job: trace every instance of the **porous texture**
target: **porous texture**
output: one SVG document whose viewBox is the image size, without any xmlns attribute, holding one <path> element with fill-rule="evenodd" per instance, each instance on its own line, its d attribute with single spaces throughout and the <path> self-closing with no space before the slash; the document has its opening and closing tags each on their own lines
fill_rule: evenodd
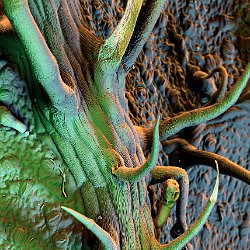
<svg viewBox="0 0 250 250">
<path fill-rule="evenodd" d="M 81 238 L 82 232 L 80 223 L 76 224 L 72 217 L 63 215 L 60 206 L 63 204 L 70 206 L 73 204 L 80 210 L 82 209 L 82 203 L 80 193 L 76 189 L 72 176 L 56 157 L 52 151 L 41 142 L 44 141 L 33 132 L 34 126 L 34 119 L 26 86 L 18 74 L 16 68 L 1 57 L 0 72 L 1 87 L 0 92 L 4 93 L 1 100 L 18 118 L 23 120 L 29 126 L 30 132 L 21 134 L 12 129 L 1 126 L 0 137 L 0 195 L 1 199 L 0 214 L 1 221 L 0 230 L 0 249 L 50 249 L 54 247 L 56 249 L 81 249 Z"/>
</svg>

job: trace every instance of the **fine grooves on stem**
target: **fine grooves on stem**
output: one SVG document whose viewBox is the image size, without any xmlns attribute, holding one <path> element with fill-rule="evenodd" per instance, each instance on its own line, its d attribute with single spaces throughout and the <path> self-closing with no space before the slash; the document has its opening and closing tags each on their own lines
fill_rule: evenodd
<svg viewBox="0 0 250 250">
<path fill-rule="evenodd" d="M 149 158 L 143 165 L 133 168 L 128 168 L 124 166 L 118 167 L 118 169 L 113 170 L 113 174 L 117 176 L 120 179 L 126 181 L 134 182 L 138 182 L 143 179 L 146 175 L 150 173 L 150 171 L 154 168 L 156 164 L 158 159 L 159 147 L 159 128 L 160 116 L 158 116 L 154 129 L 153 136 L 153 140 L 151 154 Z"/>
<path fill-rule="evenodd" d="M 33 72 L 36 79 L 44 88 L 54 106 L 60 109 L 70 108 L 73 109 L 75 105 L 75 97 L 73 91 L 62 81 L 57 63 L 55 58 L 50 51 L 43 36 L 42 35 L 30 11 L 27 1 L 23 0 L 15 0 L 11 1 L 7 0 L 3 0 L 4 9 L 21 42 L 30 61 Z"/>
</svg>

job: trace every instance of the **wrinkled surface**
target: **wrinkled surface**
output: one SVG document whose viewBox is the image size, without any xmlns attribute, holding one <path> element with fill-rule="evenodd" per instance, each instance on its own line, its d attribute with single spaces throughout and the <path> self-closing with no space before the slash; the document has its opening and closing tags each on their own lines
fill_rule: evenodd
<svg viewBox="0 0 250 250">
<path fill-rule="evenodd" d="M 227 4 L 216 1 L 191 1 L 188 6 L 182 1 L 169 1 L 146 45 L 137 62 L 136 67 L 131 70 L 127 94 L 130 106 L 130 114 L 138 124 L 150 125 L 155 118 L 155 114 L 161 113 L 162 117 L 186 110 L 191 110 L 206 103 L 219 82 L 219 78 L 217 74 L 212 87 L 192 82 L 191 73 L 194 69 L 208 72 L 223 63 L 229 74 L 228 89 L 241 73 L 241 68 L 245 63 L 247 52 L 247 43 L 250 33 L 246 26 L 246 3 L 238 1 L 226 1 Z M 247 249 L 250 231 L 249 226 L 249 216 L 250 212 L 249 199 L 249 189 L 247 185 L 231 177 L 221 176 L 218 202 L 203 230 L 199 234 L 192 242 L 194 249 Z M 186 130 L 181 136 L 200 149 L 217 153 L 226 157 L 246 168 L 250 168 L 249 150 L 250 146 L 250 130 L 249 126 L 250 108 L 249 100 L 232 108 L 224 115 L 206 124 L 202 124 L 196 128 Z M 192 224 L 206 202 L 206 195 L 211 194 L 213 180 L 215 175 L 214 171 L 204 166 L 200 166 L 189 171 L 190 188 L 188 210 L 188 224 Z M 165 227 L 161 236 L 161 241 L 170 240 L 169 231 L 174 221 L 174 217 L 168 219 L 169 225 Z M 168 165 L 167 155 L 162 152 L 162 165 Z M 238 14 L 239 18 L 234 18 Z M 238 37 L 239 32 L 242 36 Z"/>
<path fill-rule="evenodd" d="M 0 80 L 2 85 L 0 90 L 4 97 L 9 96 L 4 101 L 17 116 L 20 117 L 30 125 L 31 133 L 20 134 L 8 128 L 1 127 L 0 136 L 0 195 L 1 199 L 0 214 L 0 249 L 42 249 L 54 247 L 57 249 L 65 249 L 66 246 L 77 250 L 81 245 L 81 225 L 75 223 L 70 216 L 66 217 L 62 215 L 60 207 L 63 204 L 73 204 L 81 210 L 81 201 L 79 193 L 75 191 L 74 181 L 72 177 L 65 168 L 58 160 L 50 149 L 46 147 L 32 130 L 34 123 L 30 102 L 28 98 L 27 91 L 24 83 L 17 74 L 3 58 L 0 65 Z M 62 186 L 65 179 L 65 191 Z M 67 176 L 63 180 L 63 174 Z M 68 193 L 70 197 L 65 197 Z"/>
<path fill-rule="evenodd" d="M 130 109 L 130 116 L 137 125 L 152 126 L 156 116 L 159 112 L 163 117 L 172 116 L 179 112 L 193 109 L 205 104 L 217 88 L 221 78 L 216 74 L 212 83 L 193 83 L 192 78 L 192 73 L 197 70 L 208 72 L 222 64 L 229 74 L 228 89 L 233 85 L 241 74 L 249 55 L 247 41 L 250 35 L 250 31 L 247 27 L 249 11 L 246 1 L 185 1 L 168 1 L 157 23 L 135 65 L 131 70 L 128 78 L 126 95 Z M 250 208 L 249 203 L 249 189 L 247 185 L 231 177 L 221 176 L 218 203 L 205 227 L 192 242 L 194 249 L 241 249 L 247 249 L 248 245 L 247 240 L 250 236 L 249 221 Z M 181 136 L 200 149 L 214 152 L 227 157 L 246 168 L 250 168 L 249 150 L 250 146 L 250 135 L 249 120 L 250 114 L 249 101 L 232 108 L 224 115 L 206 125 L 202 124 L 197 128 L 187 130 L 188 134 Z M 206 197 L 211 193 L 215 172 L 207 167 L 200 166 L 189 171 L 190 186 L 188 212 L 188 224 L 192 223 L 206 202 Z M 107 12 L 114 14 L 112 9 L 118 10 L 117 17 L 119 19 L 122 13 L 114 2 L 110 1 L 113 8 L 107 9 L 105 1 L 95 1 L 93 15 L 96 25 L 96 33 L 104 37 L 108 36 L 107 23 L 114 25 L 114 19 L 109 23 L 105 17 Z M 169 231 L 174 220 L 172 216 L 169 220 L 169 225 L 163 230 L 166 234 L 161 236 L 162 243 L 170 239 Z M 168 165 L 167 156 L 162 152 L 163 157 L 159 160 L 164 165 Z M 105 7 L 105 11 L 96 15 L 97 10 Z M 91 6 L 88 11 L 91 16 Z M 103 19 L 98 19 L 99 15 Z M 160 190 L 156 191 L 160 194 Z"/>
<path fill-rule="evenodd" d="M 217 74 L 213 83 L 194 83 L 191 74 L 198 69 L 206 72 L 210 71 L 222 63 L 229 73 L 228 90 L 239 77 L 247 60 L 250 31 L 247 27 L 249 11 L 246 1 L 203 1 L 167 1 L 166 6 L 135 65 L 128 76 L 126 96 L 129 104 L 130 116 L 136 125 L 153 126 L 156 115 L 160 113 L 163 117 L 170 116 L 182 111 L 191 110 L 206 103 L 217 87 L 220 78 Z M 42 249 L 54 247 L 60 249 L 71 248 L 76 250 L 81 238 L 81 226 L 77 226 L 70 217 L 64 217 L 58 208 L 62 204 L 81 211 L 79 194 L 74 192 L 74 183 L 60 162 L 33 131 L 34 122 L 26 87 L 17 74 L 14 65 L 8 65 L 6 60 L 0 56 L 0 79 L 6 89 L 1 100 L 19 117 L 29 124 L 31 129 L 31 134 L 21 135 L 10 129 L 1 127 L 0 136 L 0 162 L 1 170 L 0 195 L 4 205 L 0 207 L 0 248 L 13 249 L 18 246 L 22 249 Z M 192 242 L 194 249 L 248 249 L 250 211 L 248 186 L 232 178 L 221 176 L 218 202 L 206 226 Z M 186 130 L 180 137 L 185 138 L 200 149 L 214 152 L 223 155 L 245 167 L 250 168 L 249 150 L 250 146 L 250 119 L 249 101 L 245 101 L 228 110 L 223 116 L 196 128 Z M 105 38 L 109 36 L 122 15 L 125 4 L 121 1 L 86 1 L 81 1 L 87 22 L 96 34 Z M 206 202 L 206 195 L 211 193 L 215 172 L 208 168 L 200 166 L 189 171 L 190 188 L 188 210 L 188 224 L 192 223 Z M 169 230 L 175 218 L 171 215 L 161 237 L 162 243 L 169 239 Z M 62 171 L 66 174 L 66 191 L 70 198 L 65 198 L 62 189 L 63 178 Z M 167 164 L 167 156 L 163 151 L 159 162 L 163 165 Z M 29 223 L 30 232 L 19 218 L 25 218 L 25 224 Z"/>
</svg>

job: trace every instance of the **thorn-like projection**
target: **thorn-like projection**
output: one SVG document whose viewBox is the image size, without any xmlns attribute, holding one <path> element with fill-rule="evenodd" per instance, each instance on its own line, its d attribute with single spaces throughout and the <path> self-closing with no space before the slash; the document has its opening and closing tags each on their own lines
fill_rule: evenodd
<svg viewBox="0 0 250 250">
<path fill-rule="evenodd" d="M 104 249 L 107 250 L 114 250 L 118 249 L 116 242 L 114 241 L 108 232 L 107 232 L 103 229 L 93 220 L 72 209 L 67 207 L 61 206 L 61 208 L 70 214 L 78 220 L 88 229 L 99 239 L 102 244 Z"/>
<path fill-rule="evenodd" d="M 115 170 L 113 170 L 113 174 L 115 175 L 122 180 L 132 182 L 138 182 L 143 179 L 146 175 L 150 173 L 150 171 L 154 168 L 156 164 L 158 159 L 159 147 L 159 128 L 160 116 L 158 116 L 154 129 L 153 134 L 153 140 L 151 154 L 149 158 L 143 165 L 133 168 L 128 168 L 124 166 L 122 166 Z"/>
<path fill-rule="evenodd" d="M 183 129 L 191 126 L 195 126 L 213 119 L 217 117 L 223 113 L 233 105 L 235 104 L 243 90 L 246 86 L 250 77 L 250 63 L 248 63 L 245 70 L 240 79 L 232 88 L 225 97 L 213 105 L 185 112 L 181 114 L 174 117 L 165 119 L 160 125 L 160 141 L 165 140 L 172 135 L 176 134 Z"/>
<path fill-rule="evenodd" d="M 159 245 L 159 243 L 157 244 L 156 249 L 166 249 L 164 250 L 170 249 L 179 250 L 183 248 L 192 238 L 198 234 L 198 233 L 202 228 L 208 218 L 217 199 L 219 182 L 219 169 L 217 161 L 215 161 L 217 171 L 217 175 L 216 180 L 213 191 L 207 203 L 199 216 L 195 222 L 181 235 L 169 243 L 164 245 Z"/>
<path fill-rule="evenodd" d="M 236 178 L 250 185 L 250 171 L 239 165 L 233 162 L 225 157 L 211 152 L 199 150 L 184 140 L 179 138 L 176 138 L 171 140 L 163 142 L 163 149 L 167 148 L 169 157 L 171 164 L 180 166 L 185 169 L 191 167 L 198 165 L 206 165 L 211 167 L 215 169 L 214 162 L 216 160 L 220 166 L 220 173 L 226 175 Z"/>
<path fill-rule="evenodd" d="M 219 66 L 221 67 L 218 67 L 213 70 L 208 74 L 202 71 L 198 71 L 194 73 L 193 78 L 194 76 L 194 80 L 199 80 L 208 79 L 212 77 L 215 73 L 219 72 L 221 76 L 221 81 L 217 90 L 213 95 L 210 102 L 207 104 L 205 105 L 207 106 L 217 102 L 221 100 L 225 95 L 227 88 L 228 79 L 228 75 L 226 70 L 223 66 Z"/>
<path fill-rule="evenodd" d="M 12 128 L 16 130 L 21 133 L 25 133 L 25 132 L 27 129 L 26 125 L 21 122 L 14 117 L 8 109 L 4 106 L 0 106 L 0 124 L 4 126 Z"/>
</svg>

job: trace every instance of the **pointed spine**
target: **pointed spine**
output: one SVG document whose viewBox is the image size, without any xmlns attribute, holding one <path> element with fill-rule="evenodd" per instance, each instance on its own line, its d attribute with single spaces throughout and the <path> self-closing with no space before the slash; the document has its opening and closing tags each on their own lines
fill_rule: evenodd
<svg viewBox="0 0 250 250">
<path fill-rule="evenodd" d="M 156 249 L 169 250 L 179 250 L 183 248 L 191 239 L 197 235 L 200 230 L 201 230 L 208 218 L 217 199 L 219 182 L 219 170 L 217 161 L 215 161 L 217 172 L 216 180 L 213 191 L 207 203 L 199 216 L 196 221 L 192 224 L 188 230 L 187 230 L 181 235 L 169 243 L 164 245 L 160 245 L 158 243 Z"/>
<path fill-rule="evenodd" d="M 116 243 L 112 238 L 108 232 L 107 232 L 103 229 L 93 220 L 72 209 L 67 207 L 61 206 L 61 208 L 70 214 L 79 221 L 89 230 L 99 239 L 103 246 L 105 250 L 117 250 L 118 248 Z"/>
<path fill-rule="evenodd" d="M 113 174 L 117 176 L 120 179 L 125 181 L 134 182 L 138 182 L 143 179 L 146 175 L 150 173 L 150 171 L 154 168 L 156 164 L 158 159 L 159 147 L 159 128 L 160 116 L 158 116 L 154 129 L 153 136 L 152 150 L 149 158 L 143 165 L 133 168 L 128 168 L 124 166 L 122 166 L 117 169 L 113 170 Z"/>
<path fill-rule="evenodd" d="M 160 141 L 165 140 L 172 135 L 177 133 L 183 129 L 191 126 L 195 126 L 213 119 L 217 117 L 223 113 L 234 104 L 238 99 L 243 90 L 246 86 L 248 82 L 250 75 L 250 63 L 248 63 L 245 70 L 240 79 L 232 88 L 226 96 L 220 101 L 210 106 L 197 109 L 183 113 L 172 118 L 168 118 L 163 121 L 160 125 Z"/>
</svg>

